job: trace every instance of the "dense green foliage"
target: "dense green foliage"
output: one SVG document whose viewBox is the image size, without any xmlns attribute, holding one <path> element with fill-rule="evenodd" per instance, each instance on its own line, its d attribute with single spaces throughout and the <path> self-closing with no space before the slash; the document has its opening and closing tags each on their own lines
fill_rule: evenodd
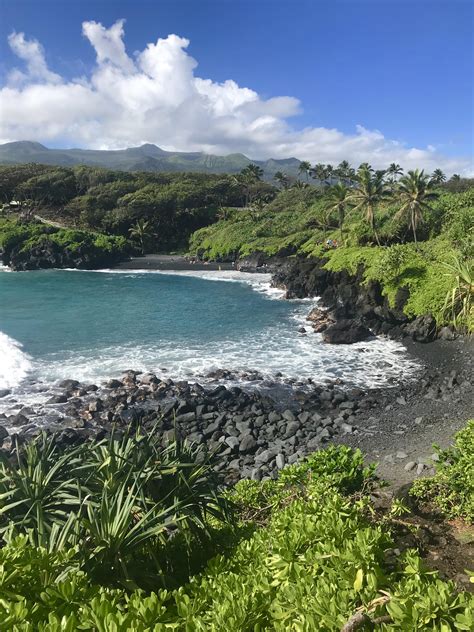
<svg viewBox="0 0 474 632">
<path fill-rule="evenodd" d="M 332 447 L 283 470 L 278 481 L 242 481 L 224 498 L 218 494 L 208 465 L 194 463 L 198 455 L 185 446 L 180 453 L 174 443 L 164 450 L 142 434 L 133 437 L 115 438 L 82 448 L 71 448 L 64 453 L 54 444 L 40 438 L 15 465 L 3 462 L 0 499 L 4 543 L 0 551 L 0 631 L 47 632 L 85 630 L 101 632 L 187 630 L 242 632 L 260 630 L 338 631 L 356 611 L 365 611 L 371 618 L 386 617 L 380 630 L 471 630 L 474 622 L 472 596 L 457 592 L 453 584 L 426 570 L 415 551 L 407 551 L 396 563 L 388 561 L 391 548 L 390 514 L 379 523 L 371 512 L 369 492 L 373 484 L 373 467 L 364 467 L 361 453 L 346 447 Z M 155 525 L 169 525 L 170 510 L 178 529 L 155 534 Z M 240 523 L 231 522 L 225 510 L 231 506 Z M 150 522 L 149 514 L 159 519 L 144 529 L 143 520 Z M 202 539 L 206 530 L 213 534 L 212 539 Z M 210 560 L 200 573 L 198 563 Z M 180 572 L 181 565 L 192 575 Z"/>
<path fill-rule="evenodd" d="M 421 499 L 430 501 L 442 511 L 449 518 L 462 518 L 474 524 L 474 420 L 471 420 L 466 427 L 457 433 L 453 447 L 446 450 L 436 449 L 439 460 L 435 462 L 435 475 L 430 478 L 426 478 L 415 481 L 412 491 L 413 495 Z"/>
<path fill-rule="evenodd" d="M 148 245 L 153 252 L 186 247 L 189 235 L 197 229 L 215 221 L 221 206 L 239 207 L 243 205 L 248 198 L 257 195 L 273 195 L 274 187 L 257 179 L 245 182 L 233 176 L 192 173 L 129 173 L 82 166 L 71 168 L 48 167 L 44 165 L 28 164 L 0 168 L 0 200 L 7 203 L 13 200 L 21 202 L 26 201 L 35 214 L 55 220 L 65 224 L 127 237 L 131 228 L 140 220 L 149 221 L 153 238 Z"/>
<path fill-rule="evenodd" d="M 0 251 L 5 265 L 10 265 L 13 259 L 18 263 L 24 261 L 28 267 L 28 261 L 33 252 L 58 254 L 56 259 L 53 255 L 50 265 L 58 265 L 59 260 L 65 260 L 70 266 L 75 259 L 79 262 L 79 267 L 97 267 L 103 265 L 109 265 L 125 257 L 134 251 L 133 245 L 123 237 L 89 231 L 59 228 L 39 222 L 23 222 L 16 219 L 0 218 Z"/>
<path fill-rule="evenodd" d="M 334 187 L 323 189 L 310 187 L 283 190 L 274 200 L 256 213 L 249 210 L 235 211 L 227 218 L 194 233 L 190 242 L 191 252 L 205 258 L 216 259 L 234 259 L 259 251 L 269 255 L 297 255 L 327 258 L 326 268 L 336 271 L 345 269 L 354 274 L 363 264 L 365 281 L 378 280 L 393 305 L 398 288 L 406 286 L 411 292 L 404 310 L 410 316 L 432 313 L 439 324 L 450 323 L 473 330 L 474 319 L 471 306 L 460 319 L 446 306 L 446 297 L 458 284 L 458 275 L 451 265 L 454 256 L 470 270 L 473 258 L 474 204 L 474 188 L 460 193 L 448 193 L 439 189 L 437 198 L 423 207 L 423 221 L 416 215 L 416 231 L 418 243 L 413 242 L 412 213 L 401 214 L 395 200 L 380 201 L 376 214 L 377 234 L 383 246 L 374 245 L 371 222 L 349 205 L 347 193 Z M 339 248 L 326 249 L 326 239 L 339 240 Z M 472 296 L 472 284 L 466 283 L 466 295 Z M 343 221 L 343 235 L 341 235 L 341 217 Z"/>
</svg>

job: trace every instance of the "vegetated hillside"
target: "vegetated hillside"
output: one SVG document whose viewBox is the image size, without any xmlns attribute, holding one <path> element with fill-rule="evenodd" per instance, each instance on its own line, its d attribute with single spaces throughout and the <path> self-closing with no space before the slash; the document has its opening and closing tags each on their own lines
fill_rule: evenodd
<svg viewBox="0 0 474 632">
<path fill-rule="evenodd" d="M 124 171 L 179 172 L 226 173 L 237 173 L 253 162 L 263 169 L 265 179 L 272 179 L 275 173 L 282 170 L 294 177 L 298 177 L 299 160 L 292 158 L 277 160 L 253 161 L 243 154 L 232 154 L 224 156 L 218 156 L 195 152 L 172 152 L 166 151 L 152 144 L 145 144 L 141 146 L 119 150 L 52 149 L 46 147 L 40 143 L 28 141 L 18 141 L 0 145 L 0 164 L 8 165 L 32 162 L 35 163 L 69 167 L 77 165 L 85 165 Z"/>
<path fill-rule="evenodd" d="M 471 569 L 460 569 L 455 582 L 441 579 L 435 570 L 427 568 L 421 556 L 429 529 L 397 499 L 375 509 L 372 501 L 378 497 L 373 466 L 364 466 L 361 452 L 342 446 L 316 452 L 301 463 L 284 468 L 276 480 L 239 482 L 235 488 L 224 492 L 214 469 L 216 457 L 205 456 L 203 449 L 172 442 L 164 448 L 158 433 L 141 430 L 65 449 L 55 437 L 39 437 L 12 461 L 5 457 L 0 465 L 0 525 L 3 540 L 0 549 L 0 630 L 126 630 L 134 632 L 153 630 L 222 630 L 333 631 L 362 629 L 362 625 L 382 630 L 438 631 L 473 630 L 474 597 L 463 589 Z M 443 490 L 460 498 L 455 447 L 453 471 L 444 465 Z M 472 423 L 464 432 L 459 448 L 470 445 L 470 452 L 461 456 L 467 472 L 473 472 Z M 438 475 L 415 492 L 425 497 L 439 484 Z M 472 519 L 471 508 L 463 509 L 456 515 Z M 445 522 L 443 531 L 445 545 L 450 527 Z M 472 479 L 465 482 L 467 493 L 472 487 Z"/>
<path fill-rule="evenodd" d="M 136 241 L 144 251 L 170 250 L 186 247 L 189 235 L 197 229 L 214 221 L 222 205 L 234 207 L 244 205 L 249 197 L 259 195 L 272 197 L 276 189 L 269 184 L 259 181 L 250 172 L 245 176 L 213 175 L 192 173 L 174 174 L 129 173 L 88 167 L 60 168 L 29 163 L 10 167 L 0 167 L 0 198 L 5 204 L 2 213 L 7 214 L 17 211 L 27 220 L 37 216 L 55 220 L 64 225 L 129 237 L 139 221 L 145 225 L 140 228 Z M 16 204 L 12 206 L 7 204 L 13 200 Z"/>
<path fill-rule="evenodd" d="M 410 210 L 402 209 L 405 203 L 395 189 L 386 191 L 373 207 L 373 226 L 367 216 L 367 208 L 360 204 L 360 189 L 355 186 L 342 192 L 343 185 L 323 188 L 289 188 L 280 192 L 274 200 L 267 204 L 254 205 L 244 210 L 231 210 L 224 219 L 193 234 L 190 241 L 190 253 L 206 259 L 235 259 L 257 252 L 270 256 L 300 256 L 326 259 L 326 267 L 334 271 L 345 270 L 353 274 L 363 265 L 365 281 L 379 280 L 392 303 L 399 288 L 407 287 L 411 293 L 404 312 L 410 316 L 431 313 L 440 324 L 457 322 L 470 329 L 474 328 L 473 303 L 474 205 L 474 187 L 455 193 L 437 185 L 429 188 L 430 199 L 421 208 L 414 235 Z M 446 304 L 447 293 L 451 291 L 451 300 Z"/>
</svg>

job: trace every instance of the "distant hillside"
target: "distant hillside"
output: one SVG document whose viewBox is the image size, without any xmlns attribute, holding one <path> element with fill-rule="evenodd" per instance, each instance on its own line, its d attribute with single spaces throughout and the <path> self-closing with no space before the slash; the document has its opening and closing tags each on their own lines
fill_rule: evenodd
<svg viewBox="0 0 474 632">
<path fill-rule="evenodd" d="M 210 155 L 198 152 L 167 152 L 152 144 L 145 144 L 141 146 L 119 150 L 51 149 L 39 143 L 28 141 L 18 141 L 0 145 L 0 163 L 5 165 L 31 162 L 59 166 L 72 166 L 81 164 L 125 171 L 175 172 L 236 173 L 252 162 L 259 165 L 264 171 L 266 179 L 271 179 L 278 170 L 294 177 L 298 176 L 298 168 L 300 161 L 295 158 L 278 160 L 254 161 L 242 154 L 232 154 L 225 156 Z"/>
</svg>

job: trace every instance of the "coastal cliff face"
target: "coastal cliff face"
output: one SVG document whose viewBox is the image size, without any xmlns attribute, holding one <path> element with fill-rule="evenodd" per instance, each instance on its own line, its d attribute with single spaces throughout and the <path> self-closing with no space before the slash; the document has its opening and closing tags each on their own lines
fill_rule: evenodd
<svg viewBox="0 0 474 632">
<path fill-rule="evenodd" d="M 358 272 L 354 276 L 346 271 L 333 272 L 324 268 L 327 259 L 277 259 L 266 259 L 257 253 L 241 261 L 238 268 L 244 271 L 264 271 L 273 273 L 272 285 L 286 290 L 286 298 L 293 299 L 312 297 L 320 297 L 322 306 L 327 309 L 330 322 L 327 332 L 328 342 L 355 342 L 369 336 L 360 328 L 366 328 L 376 335 L 383 334 L 395 339 L 407 336 L 418 342 L 430 342 L 438 337 L 452 339 L 454 335 L 449 328 L 445 327 L 438 331 L 435 319 L 429 314 L 411 318 L 404 313 L 403 309 L 409 297 L 409 289 L 403 286 L 398 289 L 394 305 L 390 305 L 387 297 L 383 295 L 381 284 L 377 281 L 363 282 L 363 267 L 359 266 Z"/>
</svg>

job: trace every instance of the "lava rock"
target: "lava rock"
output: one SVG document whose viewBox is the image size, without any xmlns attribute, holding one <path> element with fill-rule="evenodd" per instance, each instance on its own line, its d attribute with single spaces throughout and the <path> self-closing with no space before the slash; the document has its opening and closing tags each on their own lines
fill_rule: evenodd
<svg viewBox="0 0 474 632">
<path fill-rule="evenodd" d="M 366 339 L 372 336 L 371 331 L 365 326 L 359 322 L 349 319 L 343 319 L 331 325 L 324 331 L 322 335 L 325 342 L 331 344 L 352 344 Z"/>
</svg>

